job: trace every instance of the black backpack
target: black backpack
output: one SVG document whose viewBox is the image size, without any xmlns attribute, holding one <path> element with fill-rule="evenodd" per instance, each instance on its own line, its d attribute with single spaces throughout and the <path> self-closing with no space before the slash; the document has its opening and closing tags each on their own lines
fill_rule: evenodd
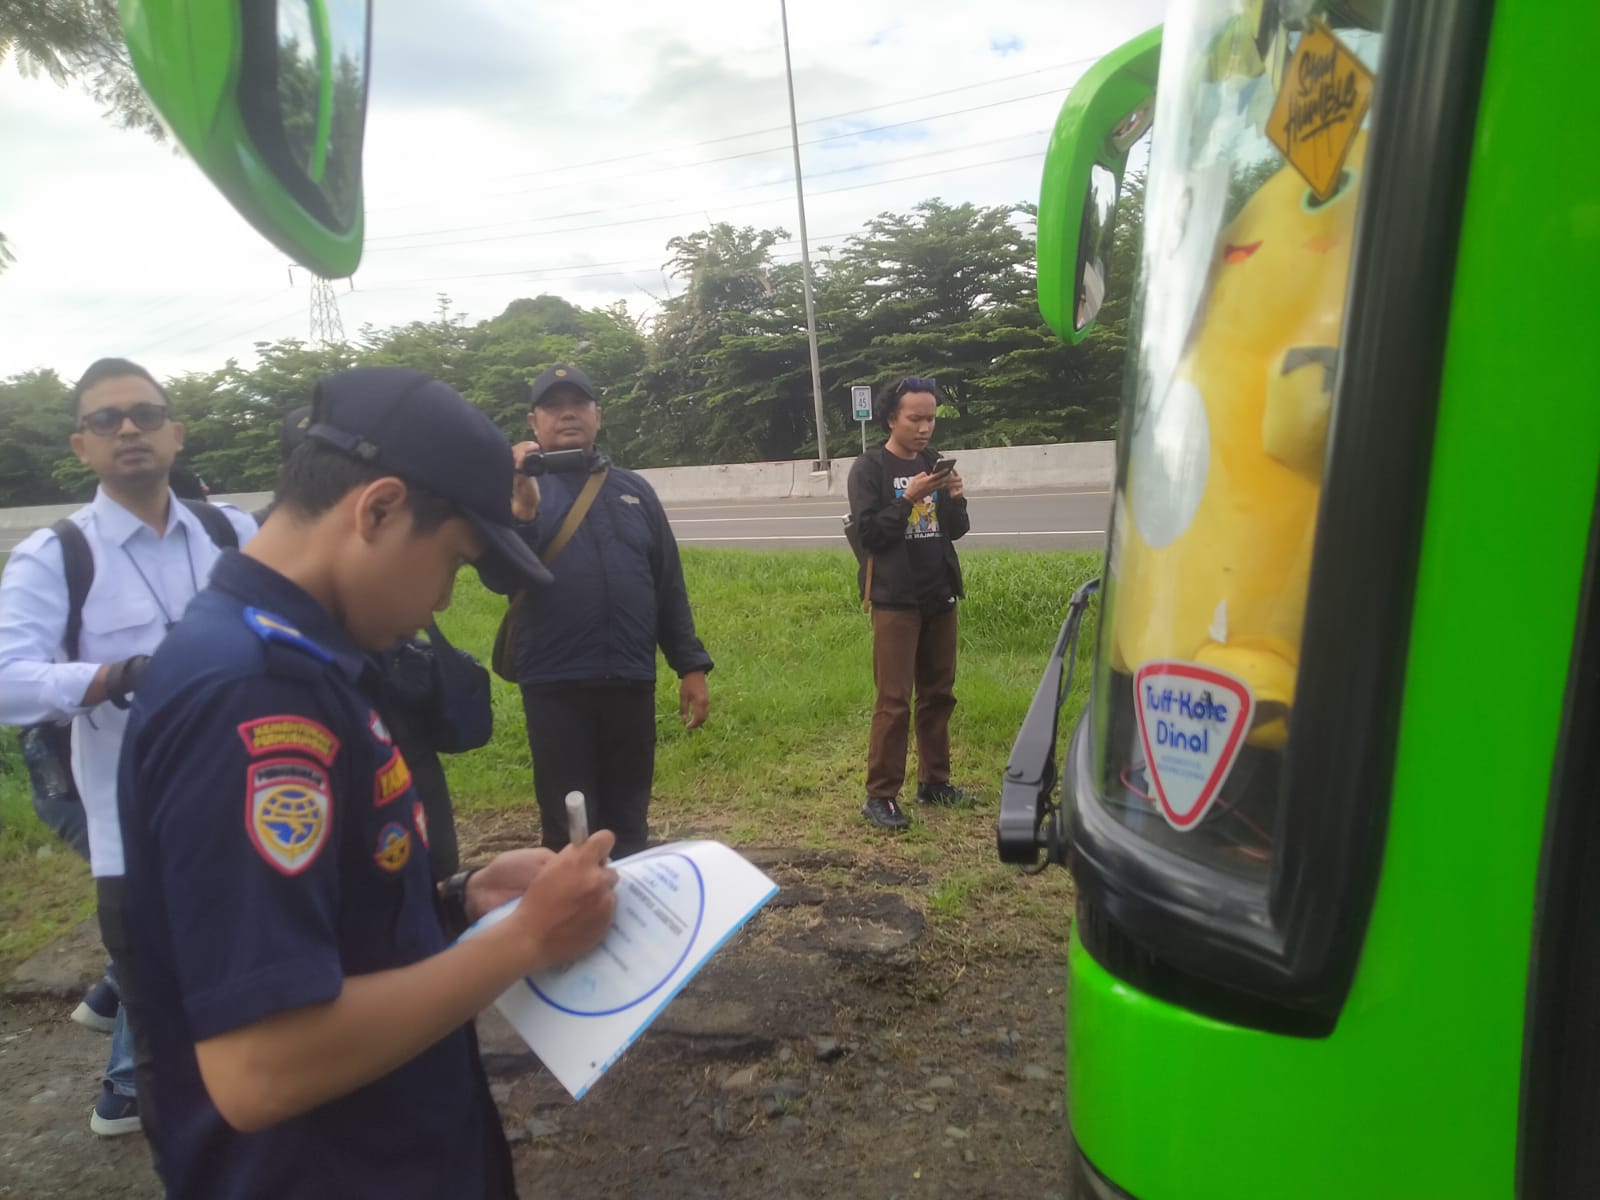
<svg viewBox="0 0 1600 1200">
<path fill-rule="evenodd" d="M 70 769 L 70 744 L 65 727 L 46 722 L 22 731 L 32 788 L 57 800 L 81 803 Z M 79 660 L 83 608 L 94 577 L 94 557 L 82 530 L 69 518 L 63 518 L 50 526 L 60 540 L 68 599 L 68 616 L 62 644 L 72 662 Z M 225 513 L 203 501 L 179 499 L 200 520 L 211 540 L 220 548 L 238 548 L 238 535 Z"/>
<path fill-rule="evenodd" d="M 63 645 L 70 661 L 78 661 L 82 622 L 82 610 L 94 578 L 94 558 L 82 530 L 69 518 L 63 518 L 51 525 L 61 544 L 68 599 L 68 613 Z M 224 512 L 204 501 L 180 499 L 180 503 L 189 509 L 201 522 L 211 540 L 220 548 L 238 548 L 239 543 L 236 531 Z"/>
</svg>

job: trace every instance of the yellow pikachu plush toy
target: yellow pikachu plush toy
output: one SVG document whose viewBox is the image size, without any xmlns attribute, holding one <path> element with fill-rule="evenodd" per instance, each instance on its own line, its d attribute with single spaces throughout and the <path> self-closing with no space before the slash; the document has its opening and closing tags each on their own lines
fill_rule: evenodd
<svg viewBox="0 0 1600 1200">
<path fill-rule="evenodd" d="M 1119 517 L 1112 652 L 1116 669 L 1131 673 L 1152 660 L 1184 660 L 1226 672 L 1247 683 L 1255 699 L 1255 721 L 1246 741 L 1269 750 L 1285 743 L 1294 694 L 1324 453 L 1365 146 L 1364 133 L 1354 141 L 1336 193 L 1321 202 L 1288 164 L 1267 179 L 1220 236 L 1195 327 L 1166 394 L 1142 418 L 1153 424 L 1134 445 L 1162 446 L 1166 460 L 1183 464 L 1139 481 L 1154 456 L 1135 452 Z"/>
</svg>

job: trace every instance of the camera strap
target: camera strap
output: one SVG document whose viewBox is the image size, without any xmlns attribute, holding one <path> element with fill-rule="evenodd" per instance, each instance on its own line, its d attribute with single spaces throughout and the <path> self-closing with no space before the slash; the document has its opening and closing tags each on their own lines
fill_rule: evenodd
<svg viewBox="0 0 1600 1200">
<path fill-rule="evenodd" d="M 588 514 L 609 472 L 609 464 L 589 475 L 555 535 L 540 557 L 548 568 L 570 541 Z M 496 674 L 509 682 L 518 682 L 515 664 L 515 630 L 518 613 L 527 592 L 520 589 L 512 598 L 497 632 L 491 657 L 491 664 Z"/>
<path fill-rule="evenodd" d="M 567 545 L 589 512 L 609 472 L 609 464 L 597 472 L 590 474 L 553 538 L 541 557 L 547 568 Z"/>
</svg>

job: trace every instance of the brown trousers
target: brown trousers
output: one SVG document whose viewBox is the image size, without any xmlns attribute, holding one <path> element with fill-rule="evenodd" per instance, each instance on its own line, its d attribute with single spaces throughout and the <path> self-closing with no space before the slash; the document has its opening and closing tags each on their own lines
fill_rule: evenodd
<svg viewBox="0 0 1600 1200">
<path fill-rule="evenodd" d="M 955 604 L 932 617 L 914 609 L 873 608 L 873 667 L 877 694 L 871 720 L 866 786 L 867 796 L 896 799 L 904 781 L 912 697 L 915 690 L 915 721 L 919 784 L 948 782 L 950 772 L 948 722 L 956 701 L 953 691 L 956 669 L 958 621 Z"/>
</svg>

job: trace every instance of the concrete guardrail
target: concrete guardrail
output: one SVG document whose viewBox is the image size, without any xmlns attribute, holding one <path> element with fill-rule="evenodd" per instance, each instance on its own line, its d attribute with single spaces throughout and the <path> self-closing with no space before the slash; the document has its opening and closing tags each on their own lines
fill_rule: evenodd
<svg viewBox="0 0 1600 1200">
<path fill-rule="evenodd" d="M 852 458 L 832 458 L 827 471 L 812 471 L 813 463 L 807 460 L 646 469 L 641 472 L 666 504 L 767 499 L 845 497 Z M 1013 491 L 1037 487 L 1090 488 L 1111 486 L 1115 467 L 1115 443 L 1108 441 L 967 450 L 943 448 L 945 456 L 958 458 L 958 469 L 968 490 L 974 493 Z M 79 504 L 0 509 L 0 554 L 10 550 L 29 533 L 75 511 Z M 270 493 L 220 495 L 213 497 L 252 512 L 267 505 Z"/>
</svg>

